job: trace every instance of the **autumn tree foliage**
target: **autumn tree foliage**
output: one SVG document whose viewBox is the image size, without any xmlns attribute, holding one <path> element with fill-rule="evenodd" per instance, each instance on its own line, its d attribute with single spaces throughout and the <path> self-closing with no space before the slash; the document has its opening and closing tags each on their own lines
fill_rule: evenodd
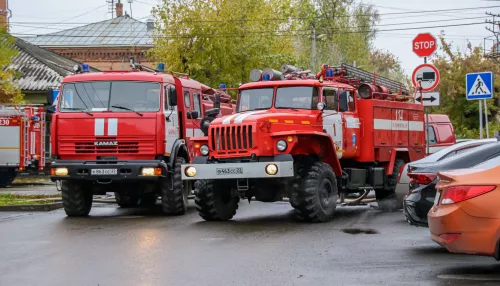
<svg viewBox="0 0 500 286">
<path fill-rule="evenodd" d="M 15 86 L 14 80 L 16 76 L 16 72 L 11 69 L 6 69 L 11 62 L 13 57 L 17 55 L 18 52 L 14 48 L 15 39 L 8 34 L 6 26 L 1 26 L 0 29 L 0 103 L 17 103 L 21 102 L 23 98 L 20 90 Z"/>
<path fill-rule="evenodd" d="M 387 51 L 378 51 L 373 48 L 373 43 L 376 33 L 374 26 L 379 17 L 375 8 L 371 5 L 357 4 L 352 0 L 252 0 L 165 0 L 152 11 L 155 18 L 155 46 L 149 53 L 154 61 L 164 62 L 168 70 L 188 73 L 198 80 L 216 86 L 222 82 L 234 87 L 249 80 L 249 73 L 251 69 L 271 67 L 277 69 L 283 64 L 290 64 L 315 71 L 324 63 L 335 65 L 355 62 L 364 69 L 380 71 L 383 75 L 401 77 L 402 73 L 396 58 Z M 313 56 L 313 38 L 316 39 L 316 57 Z M 381 62 L 387 58 L 392 61 Z"/>
<path fill-rule="evenodd" d="M 500 99 L 498 95 L 500 88 L 500 64 L 493 59 L 485 58 L 481 47 L 477 46 L 475 47 L 468 43 L 466 53 L 462 52 L 458 49 L 452 48 L 452 43 L 447 42 L 441 36 L 441 51 L 433 60 L 433 64 L 439 69 L 441 78 L 439 86 L 440 98 L 440 106 L 431 108 L 433 113 L 441 113 L 448 114 L 454 125 L 457 136 L 465 138 L 477 138 L 479 133 L 479 108 L 477 99 L 470 101 L 466 99 L 466 84 L 465 79 L 467 73 L 490 71 L 494 73 L 494 99 L 487 100 L 491 135 L 495 131 L 499 131 L 499 127 L 498 120 Z"/>
</svg>

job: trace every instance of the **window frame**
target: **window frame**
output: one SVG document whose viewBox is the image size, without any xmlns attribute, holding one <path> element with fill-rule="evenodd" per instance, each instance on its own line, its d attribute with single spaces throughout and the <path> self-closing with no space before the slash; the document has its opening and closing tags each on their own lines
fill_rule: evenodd
<svg viewBox="0 0 500 286">
<path fill-rule="evenodd" d="M 198 111 L 198 118 L 195 119 L 198 119 L 202 118 L 202 107 L 201 96 L 199 92 L 194 92 L 193 95 L 193 109 L 194 111 Z M 198 104 L 196 104 L 196 99 L 198 100 Z"/>
<path fill-rule="evenodd" d="M 338 89 L 334 87 L 329 87 L 327 86 L 322 88 L 322 97 L 323 103 L 324 101 L 326 105 L 325 110 L 333 111 L 337 111 L 338 113 L 339 107 L 339 96 Z M 334 97 L 335 109 L 330 109 L 329 106 L 327 99 L 327 97 L 325 94 L 325 91 L 334 91 Z M 327 96 L 329 97 L 331 97 L 332 96 Z"/>
<path fill-rule="evenodd" d="M 191 108 L 191 92 L 188 90 L 184 90 L 183 94 L 184 102 L 184 106 L 187 108 Z M 187 97 L 188 100 L 186 100 L 186 95 Z"/>
</svg>

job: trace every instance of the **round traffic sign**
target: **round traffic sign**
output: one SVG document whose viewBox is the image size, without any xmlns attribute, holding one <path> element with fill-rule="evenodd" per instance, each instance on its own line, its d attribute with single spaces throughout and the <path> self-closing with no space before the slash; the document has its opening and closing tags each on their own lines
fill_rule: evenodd
<svg viewBox="0 0 500 286">
<path fill-rule="evenodd" d="M 414 39 L 412 42 L 413 47 L 412 48 L 414 53 L 418 55 L 420 57 L 427 57 L 433 54 L 436 50 L 437 46 L 437 42 L 436 38 L 429 33 L 424 33 L 422 34 L 418 34 Z"/>
<path fill-rule="evenodd" d="M 417 67 L 413 72 L 412 77 L 412 82 L 415 87 L 418 87 L 418 82 L 421 82 L 422 91 L 426 92 L 432 90 L 437 87 L 440 79 L 440 74 L 436 67 L 430 64 L 422 64 Z"/>
</svg>

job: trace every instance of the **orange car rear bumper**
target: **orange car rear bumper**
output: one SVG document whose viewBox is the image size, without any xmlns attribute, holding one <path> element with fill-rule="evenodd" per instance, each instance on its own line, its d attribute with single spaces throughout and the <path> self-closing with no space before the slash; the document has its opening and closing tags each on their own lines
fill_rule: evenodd
<svg viewBox="0 0 500 286">
<path fill-rule="evenodd" d="M 454 204 L 431 209 L 428 215 L 428 222 L 432 240 L 446 248 L 449 252 L 494 256 L 498 240 L 498 231 L 500 228 L 500 219 L 495 219 L 475 217 L 466 214 L 458 205 Z"/>
</svg>

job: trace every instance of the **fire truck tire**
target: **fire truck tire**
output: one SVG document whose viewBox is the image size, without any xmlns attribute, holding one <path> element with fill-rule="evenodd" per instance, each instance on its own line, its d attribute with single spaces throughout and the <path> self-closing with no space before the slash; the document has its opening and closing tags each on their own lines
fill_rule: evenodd
<svg viewBox="0 0 500 286">
<path fill-rule="evenodd" d="M 162 209 L 165 214 L 174 215 L 181 215 L 185 214 L 187 210 L 188 200 L 188 196 L 191 190 L 190 187 L 191 185 L 187 182 L 182 180 L 181 169 L 181 165 L 186 163 L 186 159 L 179 157 L 175 159 L 173 175 L 173 180 L 171 180 L 167 177 L 162 181 L 161 187 Z M 173 186 L 171 190 L 170 188 L 169 183 L 173 181 Z"/>
<path fill-rule="evenodd" d="M 406 163 L 401 159 L 396 159 L 394 165 L 393 173 L 388 178 L 388 184 L 387 189 L 383 190 L 376 190 L 376 199 L 379 209 L 385 212 L 391 212 L 396 211 L 399 207 L 398 200 L 395 191 L 399 175 L 401 169 Z"/>
<path fill-rule="evenodd" d="M 231 189 L 223 183 L 212 180 L 200 180 L 196 182 L 195 199 L 196 207 L 200 216 L 207 221 L 226 221 L 232 219 L 238 209 L 239 197 L 232 195 Z"/>
<path fill-rule="evenodd" d="M 74 217 L 87 216 L 91 210 L 93 197 L 91 190 L 86 189 L 86 185 L 84 184 L 68 180 L 69 181 L 62 181 L 61 185 L 62 197 L 63 206 L 67 216 Z"/>
<path fill-rule="evenodd" d="M 137 195 L 132 195 L 122 194 L 115 192 L 115 199 L 118 205 L 122 208 L 127 208 L 136 207 L 139 203 L 141 199 L 141 197 Z"/>
<path fill-rule="evenodd" d="M 300 188 L 294 188 L 292 192 L 293 201 L 292 206 L 294 207 L 297 217 L 302 220 L 310 222 L 325 222 L 332 219 L 336 209 L 338 195 L 338 191 L 335 174 L 329 164 L 321 162 L 314 162 L 309 168 L 304 170 L 302 174 L 298 172 L 301 179 L 299 184 Z"/>
<path fill-rule="evenodd" d="M 16 172 L 15 169 L 6 168 L 4 169 L 0 169 L 0 188 L 4 188 L 12 184 L 16 176 Z"/>
</svg>

